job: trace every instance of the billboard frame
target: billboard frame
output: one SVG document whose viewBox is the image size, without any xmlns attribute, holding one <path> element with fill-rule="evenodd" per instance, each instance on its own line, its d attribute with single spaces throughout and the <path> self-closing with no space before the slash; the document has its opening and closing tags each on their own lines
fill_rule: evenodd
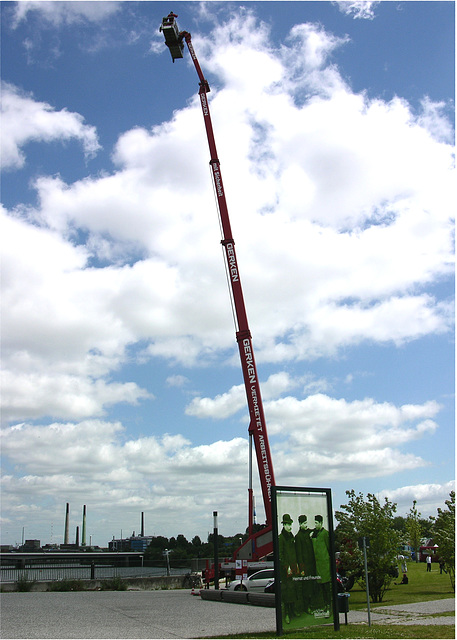
<svg viewBox="0 0 457 640">
<path fill-rule="evenodd" d="M 334 630 L 338 631 L 340 627 L 337 588 L 333 518 L 331 489 L 327 488 L 295 487 L 287 486 L 272 486 L 272 513 L 275 583 L 276 627 L 277 635 L 282 635 L 284 631 L 284 611 L 282 595 L 289 587 L 281 583 L 280 553 L 280 519 L 285 515 L 281 513 L 284 511 L 283 505 L 278 504 L 283 498 L 288 500 L 288 504 L 293 505 L 295 500 L 297 505 L 301 505 L 309 498 L 310 504 L 316 503 L 321 511 L 326 510 L 324 514 L 328 532 L 329 552 L 329 566 L 331 590 L 330 603 L 332 609 L 328 618 L 332 617 Z M 309 628 L 313 625 L 326 624 L 324 617 L 317 622 L 309 623 L 302 626 L 291 625 L 290 630 Z M 297 506 L 296 510 L 288 509 L 294 512 L 294 518 L 298 519 L 302 507 Z M 314 585 L 318 584 L 317 579 Z M 327 624 L 332 620 L 328 619 Z M 321 500 L 316 500 L 319 496 Z"/>
</svg>

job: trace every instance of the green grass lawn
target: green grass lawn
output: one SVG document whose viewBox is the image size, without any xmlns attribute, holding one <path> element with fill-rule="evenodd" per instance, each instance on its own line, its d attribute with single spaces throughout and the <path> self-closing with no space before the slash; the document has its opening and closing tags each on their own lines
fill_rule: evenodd
<svg viewBox="0 0 457 640">
<path fill-rule="evenodd" d="M 410 582 L 406 585 L 394 584 L 394 582 L 400 582 L 401 577 L 394 581 L 384 595 L 383 602 L 374 604 L 370 602 L 370 606 L 374 609 L 379 606 L 385 606 L 418 602 L 448 598 L 453 598 L 455 595 L 452 589 L 448 574 L 440 574 L 439 567 L 436 563 L 432 563 L 432 571 L 427 574 L 425 563 L 419 563 L 409 562 L 407 575 Z M 349 606 L 353 609 L 357 609 L 366 608 L 366 592 L 356 583 L 350 593 Z"/>
<path fill-rule="evenodd" d="M 308 629 L 284 633 L 285 640 L 301 638 L 306 640 L 347 639 L 397 639 L 401 638 L 410 639 L 455 639 L 455 625 L 386 625 L 374 624 L 370 627 L 366 624 L 350 624 L 346 625 L 342 622 L 339 631 L 335 632 L 332 625 L 306 628 Z M 421 602 L 456 597 L 447 574 L 440 574 L 438 565 L 434 563 L 432 567 L 432 572 L 427 573 L 425 564 L 410 562 L 408 566 L 409 585 L 392 584 L 381 603 L 374 604 L 370 602 L 370 608 L 374 611 L 377 607 Z M 350 593 L 349 605 L 350 609 L 367 609 L 366 594 L 357 583 Z M 255 638 L 261 639 L 275 637 L 275 633 L 264 633 L 260 634 L 234 635 L 223 636 L 228 639 Z M 400 582 L 401 577 L 394 582 Z"/>
<path fill-rule="evenodd" d="M 400 638 L 411 639 L 455 639 L 454 625 L 374 625 L 370 627 L 362 625 L 349 624 L 341 626 L 339 631 L 334 631 L 333 627 L 314 627 L 298 631 L 285 633 L 281 636 L 284 640 L 295 639 L 313 640 L 366 639 L 377 639 L 396 640 Z M 250 634 L 240 635 L 218 636 L 219 639 L 235 640 L 248 639 L 262 639 L 275 638 L 275 634 L 261 633 L 263 634 Z"/>
</svg>

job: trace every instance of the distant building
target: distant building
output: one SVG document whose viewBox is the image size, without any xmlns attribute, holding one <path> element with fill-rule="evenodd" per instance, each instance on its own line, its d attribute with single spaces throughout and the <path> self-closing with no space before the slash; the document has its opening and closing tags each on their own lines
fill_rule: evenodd
<svg viewBox="0 0 457 640">
<path fill-rule="evenodd" d="M 438 545 L 433 544 L 433 539 L 428 539 L 426 543 L 419 548 L 419 562 L 426 562 L 427 556 L 431 556 L 432 562 L 440 562 L 439 549 Z"/>
<path fill-rule="evenodd" d="M 32 539 L 28 539 L 30 540 L 25 540 L 24 544 L 19 548 L 20 551 L 29 553 L 32 552 L 39 552 L 42 550 L 41 547 L 41 542 L 40 540 Z"/>
<path fill-rule="evenodd" d="M 69 552 L 74 551 L 78 551 L 80 550 L 80 546 L 74 543 L 70 543 L 68 544 L 61 544 L 60 547 L 60 551 L 64 551 Z"/>
<path fill-rule="evenodd" d="M 142 537 L 130 538 L 131 546 L 131 550 L 134 551 L 144 552 L 152 541 L 152 536 L 146 536 Z"/>
<path fill-rule="evenodd" d="M 123 552 L 133 551 L 136 552 L 144 552 L 152 541 L 152 536 L 132 536 L 128 538 L 114 539 L 109 542 L 109 551 L 116 552 L 114 551 Z"/>
</svg>

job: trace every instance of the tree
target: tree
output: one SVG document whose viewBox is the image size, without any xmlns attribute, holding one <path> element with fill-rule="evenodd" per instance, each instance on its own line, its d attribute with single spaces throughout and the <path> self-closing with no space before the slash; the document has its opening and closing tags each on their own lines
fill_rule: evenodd
<svg viewBox="0 0 457 640">
<path fill-rule="evenodd" d="M 169 545 L 168 538 L 161 536 L 153 537 L 150 543 L 145 552 L 144 557 L 147 561 L 163 560 L 163 552 Z"/>
<path fill-rule="evenodd" d="M 400 533 L 394 529 L 394 514 L 396 510 L 396 504 L 392 503 L 386 498 L 382 505 L 374 494 L 367 494 L 366 501 L 362 493 L 356 495 L 355 490 L 345 491 L 349 499 L 347 505 L 341 505 L 341 511 L 336 511 L 335 515 L 338 522 L 338 535 L 341 551 L 340 556 L 344 565 L 350 559 L 351 568 L 365 589 L 365 579 L 363 569 L 363 556 L 358 546 L 358 541 L 364 537 L 370 538 L 367 550 L 368 577 L 370 596 L 373 602 L 382 602 L 384 594 L 396 573 L 396 558 L 400 541 Z"/>
<path fill-rule="evenodd" d="M 423 538 L 429 539 L 432 538 L 433 519 L 432 515 L 427 518 L 421 518 L 420 517 L 419 522 L 422 528 L 422 532 Z"/>
<path fill-rule="evenodd" d="M 421 544 L 422 533 L 422 527 L 420 521 L 421 516 L 416 507 L 417 502 L 415 499 L 406 520 L 406 530 L 408 541 L 415 553 L 416 562 L 419 562 L 419 548 Z"/>
<path fill-rule="evenodd" d="M 192 538 L 192 546 L 198 549 L 201 547 L 202 543 L 200 537 L 197 535 Z"/>
<path fill-rule="evenodd" d="M 406 529 L 406 521 L 404 517 L 400 516 L 395 516 L 393 520 L 393 528 L 403 534 L 405 533 Z"/>
<path fill-rule="evenodd" d="M 448 510 L 437 508 L 438 516 L 433 518 L 434 522 L 432 531 L 434 543 L 438 545 L 439 558 L 444 562 L 446 571 L 448 572 L 453 590 L 455 591 L 455 492 L 450 492 L 450 499 L 445 501 Z"/>
</svg>

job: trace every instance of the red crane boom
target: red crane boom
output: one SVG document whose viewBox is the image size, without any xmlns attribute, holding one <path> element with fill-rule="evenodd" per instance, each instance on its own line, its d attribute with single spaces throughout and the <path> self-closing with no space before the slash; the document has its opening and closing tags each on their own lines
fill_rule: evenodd
<svg viewBox="0 0 457 640">
<path fill-rule="evenodd" d="M 182 44 L 185 40 L 200 81 L 199 94 L 210 153 L 210 163 L 218 207 L 222 231 L 222 241 L 236 317 L 236 339 L 238 344 L 250 418 L 249 433 L 254 442 L 266 519 L 266 527 L 253 534 L 253 500 L 252 487 L 249 488 L 249 538 L 236 552 L 236 558 L 257 560 L 272 552 L 272 524 L 271 487 L 275 484 L 273 468 L 257 370 L 255 362 L 253 345 L 247 317 L 233 237 L 212 124 L 207 95 L 210 90 L 209 85 L 203 74 L 191 41 L 191 34 L 185 31 L 178 31 L 175 19 L 176 15 L 172 13 L 163 20 L 161 27 L 173 59 L 182 57 Z"/>
</svg>

